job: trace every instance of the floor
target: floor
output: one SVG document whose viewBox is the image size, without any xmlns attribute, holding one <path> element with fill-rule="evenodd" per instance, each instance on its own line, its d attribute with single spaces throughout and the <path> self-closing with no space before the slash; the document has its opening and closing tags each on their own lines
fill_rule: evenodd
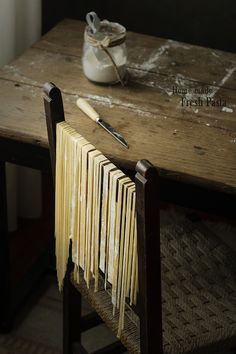
<svg viewBox="0 0 236 354">
<path fill-rule="evenodd" d="M 48 275 L 44 277 L 35 294 L 31 296 L 24 309 L 18 317 L 16 321 L 14 330 L 9 335 L 0 335 L 0 354 L 58 354 L 62 353 L 62 297 L 58 290 L 55 275 Z M 117 340 L 108 329 L 103 324 L 82 334 L 82 340 L 83 344 L 88 351 L 91 352 Z M 85 314 L 91 311 L 87 304 L 83 302 L 83 313 Z"/>
</svg>

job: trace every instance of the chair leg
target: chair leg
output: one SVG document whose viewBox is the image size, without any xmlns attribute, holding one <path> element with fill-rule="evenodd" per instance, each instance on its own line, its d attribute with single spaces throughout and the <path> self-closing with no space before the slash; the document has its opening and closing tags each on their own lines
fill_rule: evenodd
<svg viewBox="0 0 236 354">
<path fill-rule="evenodd" d="M 135 178 L 136 186 L 136 192 L 137 230 L 138 251 L 139 303 L 140 325 L 140 331 L 141 353 L 144 354 L 163 353 L 162 348 L 162 319 L 161 296 L 161 273 L 160 250 L 160 215 L 159 178 L 157 170 L 146 160 L 138 161 L 136 168 L 137 173 Z"/>
<path fill-rule="evenodd" d="M 73 354 L 73 342 L 81 342 L 81 308 L 82 300 L 80 294 L 71 283 L 70 279 L 71 267 L 71 263 L 67 269 L 67 273 L 64 280 L 63 295 L 63 354 Z"/>
</svg>

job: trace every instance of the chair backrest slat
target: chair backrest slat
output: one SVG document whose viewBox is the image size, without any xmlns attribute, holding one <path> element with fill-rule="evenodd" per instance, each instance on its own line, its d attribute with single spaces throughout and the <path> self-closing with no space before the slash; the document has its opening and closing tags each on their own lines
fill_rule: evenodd
<svg viewBox="0 0 236 354">
<path fill-rule="evenodd" d="M 64 110 L 62 98 L 61 94 L 60 89 L 56 87 L 53 83 L 45 83 L 43 88 L 44 92 L 44 103 L 46 118 L 47 127 L 49 144 L 52 170 L 53 180 L 55 183 L 55 176 L 56 154 L 56 124 L 60 122 L 65 120 L 64 115 Z"/>
</svg>

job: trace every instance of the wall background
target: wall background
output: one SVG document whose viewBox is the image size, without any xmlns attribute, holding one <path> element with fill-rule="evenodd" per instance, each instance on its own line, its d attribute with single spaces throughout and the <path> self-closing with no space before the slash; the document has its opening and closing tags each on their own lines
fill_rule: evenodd
<svg viewBox="0 0 236 354">
<path fill-rule="evenodd" d="M 235 38 L 236 30 L 236 0 L 147 0 L 143 1 L 131 0 L 49 0 L 43 0 L 43 31 L 47 31 L 57 20 L 66 16 L 84 20 L 86 13 L 93 10 L 97 12 L 101 19 L 105 18 L 122 23 L 129 30 L 150 34 L 166 38 L 170 38 L 195 44 L 236 52 L 236 42 Z"/>
<path fill-rule="evenodd" d="M 41 10 L 42 5 L 40 0 L 1 0 L 0 3 L 0 66 L 4 65 L 22 53 L 22 52 L 39 38 L 41 34 L 41 23 L 42 19 Z"/>
<path fill-rule="evenodd" d="M 0 67 L 10 62 L 32 44 L 41 37 L 42 9 L 42 4 L 41 0 L 0 0 Z M 17 229 L 17 222 L 18 216 L 30 218 L 36 218 L 40 216 L 41 212 L 41 175 L 39 171 L 17 166 L 12 164 L 7 164 L 7 191 L 8 213 L 8 230 L 13 231 Z"/>
</svg>

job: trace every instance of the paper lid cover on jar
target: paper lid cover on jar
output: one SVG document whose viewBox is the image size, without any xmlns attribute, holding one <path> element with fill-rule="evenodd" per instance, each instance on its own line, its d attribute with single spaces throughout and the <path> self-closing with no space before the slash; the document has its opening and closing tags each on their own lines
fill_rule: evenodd
<svg viewBox="0 0 236 354">
<path fill-rule="evenodd" d="M 126 36 L 126 31 L 125 27 L 118 23 L 112 22 L 106 20 L 100 21 L 98 15 L 94 12 L 89 12 L 86 16 L 87 25 L 85 31 L 85 37 L 86 41 L 91 41 L 91 45 L 98 46 L 110 47 L 115 46 L 121 44 L 125 42 Z"/>
</svg>

